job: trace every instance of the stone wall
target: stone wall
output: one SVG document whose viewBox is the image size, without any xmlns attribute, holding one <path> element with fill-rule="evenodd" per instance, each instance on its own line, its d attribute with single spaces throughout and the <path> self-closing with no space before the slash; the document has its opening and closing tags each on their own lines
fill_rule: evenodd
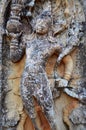
<svg viewBox="0 0 86 130">
<path fill-rule="evenodd" d="M 71 56 L 71 57 L 73 61 L 73 70 L 71 76 L 71 77 L 68 81 L 68 86 L 67 84 L 66 88 L 62 87 L 58 87 L 58 82 L 56 82 L 54 71 L 56 71 L 58 80 L 60 78 L 64 78 L 65 68 L 68 57 L 64 56 L 59 64 L 58 63 L 56 67 L 56 61 L 59 54 L 55 52 L 51 56 L 50 55 L 46 61 L 45 59 L 45 68 L 50 85 L 52 93 L 53 93 L 53 98 L 55 109 L 57 121 L 58 130 L 85 130 L 86 128 L 86 85 L 85 87 L 86 81 L 86 42 L 85 44 L 86 38 L 86 24 L 84 20 L 84 14 L 86 18 L 86 1 L 84 0 L 80 0 L 78 1 L 82 4 L 79 6 L 84 12 L 81 18 L 83 22 L 83 30 L 84 34 L 82 38 L 79 42 L 80 42 L 78 46 L 75 45 L 73 49 L 67 54 Z M 20 92 L 20 88 L 21 84 L 20 84 L 23 71 L 24 71 L 25 62 L 26 60 L 27 54 L 23 54 L 21 59 L 17 62 L 13 62 L 11 59 L 10 53 L 11 51 L 10 44 L 13 37 L 9 37 L 9 32 L 7 26 L 10 16 L 11 18 L 10 13 L 12 2 L 16 2 L 15 1 L 7 0 L 1 0 L 0 3 L 0 56 L 0 105 L 0 130 L 34 130 L 34 127 L 32 122 L 29 116 L 27 111 L 28 111 L 23 104 L 22 97 Z M 36 115 L 36 122 L 40 130 L 51 130 L 48 120 L 45 115 L 42 108 L 38 103 L 36 99 L 34 101 L 34 106 Z M 28 24 L 26 16 L 22 16 L 22 20 L 21 20 L 23 32 L 23 39 L 25 40 L 30 39 L 26 36 L 30 35 L 32 27 Z M 33 12 L 33 18 L 37 17 L 37 13 L 38 13 L 42 12 L 41 8 L 46 8 L 48 1 L 47 1 L 43 7 L 42 6 L 38 1 L 36 2 L 38 2 L 35 9 L 35 12 Z M 59 35 L 61 36 L 62 35 L 63 42 L 65 41 L 65 37 L 60 31 Z M 34 9 L 30 8 L 29 12 L 27 9 L 25 13 L 29 15 L 30 11 Z M 34 26 L 34 21 L 32 21 L 31 25 Z M 39 12 L 36 11 L 39 7 L 40 7 L 40 8 Z M 15 49 L 13 54 L 17 53 Z M 56 89 L 54 92 L 54 87 L 56 87 Z M 49 40 L 53 41 L 53 38 Z M 52 41 L 50 44 L 54 44 Z M 59 0 L 57 2 L 59 5 Z M 12 32 L 10 32 L 14 34 L 16 33 Z M 40 2 L 43 4 L 43 1 Z M 76 6 L 78 9 L 78 5 Z M 64 32 L 64 28 L 62 31 Z M 14 39 L 15 41 L 15 37 L 14 35 Z M 29 52 L 28 57 L 30 54 Z M 78 12 L 81 13 L 83 12 Z M 78 16 L 79 17 L 82 15 Z"/>
</svg>

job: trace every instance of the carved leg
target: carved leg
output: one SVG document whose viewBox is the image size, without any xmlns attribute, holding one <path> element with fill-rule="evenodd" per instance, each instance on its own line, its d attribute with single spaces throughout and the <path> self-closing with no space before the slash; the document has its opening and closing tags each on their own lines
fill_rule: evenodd
<svg viewBox="0 0 86 130">
<path fill-rule="evenodd" d="M 53 108 L 53 107 L 48 110 L 47 111 L 45 107 L 44 109 L 44 112 L 46 116 L 47 120 L 48 119 L 51 129 L 52 130 L 58 130 L 58 128 L 56 122 L 55 112 Z"/>
<path fill-rule="evenodd" d="M 39 129 L 36 122 L 36 117 L 35 106 L 33 96 L 33 94 L 31 88 L 32 90 L 32 86 L 28 87 L 30 86 L 28 84 L 32 85 L 30 84 L 29 80 L 29 77 L 27 76 L 25 77 L 23 77 L 21 81 L 22 81 L 21 84 L 21 94 L 24 106 L 25 106 L 27 112 L 31 119 L 34 126 L 35 130 L 39 130 Z"/>
<path fill-rule="evenodd" d="M 48 121 L 50 125 L 51 129 L 52 130 L 57 130 L 56 120 L 54 106 L 52 94 L 49 86 L 48 80 L 46 74 L 47 73 L 44 73 L 39 76 L 41 81 L 40 87 L 37 92 L 36 94 L 37 100 L 40 105 L 41 106 Z"/>
<path fill-rule="evenodd" d="M 29 116 L 30 116 L 32 122 L 35 130 L 39 130 L 38 125 L 37 127 L 36 117 L 35 106 L 34 105 L 33 98 L 31 98 L 31 100 L 30 98 L 25 106 Z M 24 102 L 25 102 L 25 101 L 24 100 Z"/>
<path fill-rule="evenodd" d="M 34 104 L 33 97 L 30 98 L 29 94 L 28 97 L 31 99 L 27 99 L 23 97 L 24 105 L 28 114 L 30 117 L 32 122 L 35 129 L 35 130 L 39 130 L 39 129 L 36 122 L 36 115 L 35 108 Z M 27 100 L 27 101 L 26 102 L 26 100 Z"/>
<path fill-rule="evenodd" d="M 41 103 L 41 106 L 43 109 L 45 115 L 50 126 L 51 130 L 58 130 L 56 122 L 55 112 L 53 107 L 50 107 L 50 109 L 44 101 L 42 105 Z M 50 105 L 50 104 L 49 103 L 49 105 Z"/>
</svg>

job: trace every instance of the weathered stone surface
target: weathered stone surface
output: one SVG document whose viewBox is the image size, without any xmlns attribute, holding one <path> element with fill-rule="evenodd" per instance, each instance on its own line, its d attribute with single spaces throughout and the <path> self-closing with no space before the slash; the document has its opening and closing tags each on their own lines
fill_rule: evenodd
<svg viewBox="0 0 86 130">
<path fill-rule="evenodd" d="M 51 92 L 53 93 L 53 97 L 56 115 L 57 120 L 57 124 L 58 130 L 86 130 L 86 86 L 85 88 L 86 80 L 86 43 L 85 45 L 86 36 L 85 38 L 86 32 L 85 18 L 86 16 L 86 0 L 80 0 L 82 8 L 78 0 L 73 1 L 73 0 L 57 0 L 47 1 L 43 0 L 37 1 L 33 0 L 29 1 L 23 1 L 17 0 L 19 1 L 12 0 L 10 4 L 10 0 L 2 0 L 0 4 L 0 10 L 1 8 L 0 17 L 0 64 L 2 64 L 0 68 L 0 76 L 1 80 L 0 85 L 0 103 L 2 99 L 2 108 L 0 105 L 0 111 L 4 116 L 0 117 L 2 120 L 3 130 L 33 130 L 34 128 L 30 118 L 28 115 L 28 109 L 25 110 L 25 107 L 28 103 L 28 101 L 23 103 L 21 97 L 22 95 L 23 97 L 24 91 L 20 94 L 21 80 L 25 80 L 25 76 L 23 79 L 21 77 L 23 73 L 24 69 L 24 65 L 31 65 L 34 61 L 38 64 L 40 60 L 36 59 L 36 57 L 40 59 L 40 55 L 37 57 L 37 53 L 41 51 L 40 50 L 38 43 L 43 43 L 41 47 L 43 49 L 42 54 L 50 51 L 50 46 L 55 47 L 57 41 L 57 46 L 61 45 L 62 51 L 58 52 L 54 50 L 53 51 L 52 55 L 44 60 L 44 64 L 40 66 L 44 68 L 45 74 L 49 83 L 48 88 L 50 85 Z M 38 129 L 43 130 L 50 130 L 49 119 L 46 118 L 46 114 L 44 114 L 43 108 L 35 101 L 34 105 L 36 117 L 36 124 L 38 125 Z M 40 23 L 39 21 L 36 25 L 36 22 L 41 15 L 42 21 L 45 16 L 46 18 L 42 25 L 42 26 L 46 26 L 46 30 L 41 30 L 41 33 L 39 33 L 41 28 L 38 28 L 39 30 L 36 30 Z M 28 68 L 26 71 L 28 75 L 34 71 L 35 79 L 39 78 L 39 71 L 36 70 L 39 68 L 39 65 L 36 65 L 37 67 L 35 70 L 32 66 L 28 73 Z M 47 15 L 51 16 L 52 11 L 53 29 L 53 38 L 52 35 L 52 28 L 46 24 L 45 24 L 47 19 Z M 84 31 L 84 35 L 83 39 L 79 38 L 82 35 L 81 24 L 83 20 Z M 30 79 L 25 82 L 27 87 L 33 85 L 28 81 L 33 81 Z M 24 56 L 25 48 L 27 48 L 27 50 L 26 56 Z M 41 84 L 42 79 L 39 84 L 44 85 L 46 82 L 46 80 Z M 43 13 L 48 11 L 49 8 L 50 10 L 49 14 Z M 27 99 L 29 99 L 28 94 L 30 90 L 28 89 L 27 95 Z M 50 36 L 45 35 L 46 32 L 49 33 Z M 33 50 L 37 44 L 38 46 L 33 52 Z M 6 34 L 3 39 L 3 33 L 7 33 Z M 35 43 L 34 45 L 32 42 L 33 38 Z M 71 16 L 73 16 L 72 19 L 73 22 L 71 22 Z M 70 35 L 69 39 L 66 38 Z M 85 13 L 84 17 L 83 9 Z M 33 60 L 31 64 L 29 62 Z M 2 130 L 2 127 L 0 127 L 0 130 Z M 5 32 L 4 28 L 7 30 Z M 47 53 L 46 57 L 49 55 Z M 56 61 L 58 63 L 56 66 Z M 29 46 L 27 47 L 26 44 Z"/>
<path fill-rule="evenodd" d="M 71 114 L 70 113 L 70 118 L 73 123 L 74 124 L 78 124 L 76 125 L 81 124 L 86 124 L 86 106 L 82 105 L 84 106 L 80 106 L 79 108 L 73 110 Z"/>
</svg>

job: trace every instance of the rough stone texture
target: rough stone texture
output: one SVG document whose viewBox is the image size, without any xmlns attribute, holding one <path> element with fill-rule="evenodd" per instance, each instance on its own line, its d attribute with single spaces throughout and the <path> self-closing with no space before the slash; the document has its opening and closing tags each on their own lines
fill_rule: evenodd
<svg viewBox="0 0 86 130">
<path fill-rule="evenodd" d="M 82 105 L 84 106 L 81 106 L 78 108 L 72 111 L 71 115 L 70 116 L 71 121 L 72 119 L 73 124 L 86 124 L 86 106 Z"/>
<path fill-rule="evenodd" d="M 19 12 L 13 13 L 14 6 L 15 8 L 19 5 L 13 6 L 17 1 L 13 0 L 11 4 L 9 0 L 1 0 L 0 5 L 0 10 L 2 10 L 0 13 L 0 65 L 1 63 L 0 72 L 0 102 L 2 102 L 0 108 L 0 130 L 33 130 L 34 128 L 30 118 L 27 112 L 28 111 L 27 107 L 23 106 L 24 102 L 23 104 L 21 97 L 24 93 L 21 95 L 20 91 L 21 83 L 20 85 L 21 80 L 21 76 L 23 72 L 26 59 L 26 56 L 30 57 L 33 52 L 31 47 L 29 52 L 24 57 L 26 41 L 33 40 L 28 37 L 32 30 L 31 26 L 34 27 L 36 21 L 38 17 L 42 13 L 43 9 L 48 10 L 48 5 L 49 7 L 48 1 L 40 0 L 36 5 L 34 0 L 25 2 L 24 10 L 21 14 L 21 20 L 19 20 L 20 16 Z M 59 12 L 58 8 L 54 8 L 52 11 L 54 20 L 54 37 L 49 37 L 48 39 L 48 50 L 52 45 L 54 48 L 56 41 L 56 37 L 59 41 L 64 42 L 62 53 L 59 56 L 56 52 L 51 56 L 45 60 L 45 71 L 47 74 L 52 93 L 53 93 L 54 102 L 57 121 L 58 130 L 86 130 L 86 85 L 85 87 L 86 81 L 86 46 L 85 42 L 86 38 L 86 24 L 83 22 L 84 28 L 84 36 L 82 40 L 76 38 L 79 30 L 79 26 L 74 24 L 76 27 L 76 37 L 71 37 L 76 39 L 74 41 L 70 40 L 67 42 L 72 43 L 68 47 L 66 43 L 67 41 L 66 37 L 67 33 L 63 33 L 67 27 L 65 23 L 64 15 L 61 15 L 61 17 L 58 17 Z M 41 130 L 50 130 L 49 121 L 44 113 L 42 108 L 41 108 L 38 103 L 36 99 L 34 104 L 35 110 L 36 116 L 37 114 L 36 121 L 37 126 Z M 72 8 L 71 3 L 69 8 L 68 2 L 71 0 L 62 0 L 63 4 L 62 7 L 66 18 L 70 17 L 70 11 Z M 77 0 L 75 0 L 77 8 L 77 12 L 78 16 L 73 18 L 81 22 L 84 21 L 83 11 L 81 11 L 81 6 L 77 4 Z M 86 18 L 86 0 L 80 0 L 83 9 L 85 13 Z M 31 17 L 32 15 L 31 25 L 29 25 L 27 21 L 28 17 Z M 61 2 L 60 0 L 57 0 L 57 7 L 60 7 Z M 41 41 L 41 37 L 37 34 L 37 40 Z M 62 23 L 61 28 L 59 24 L 55 24 L 55 23 L 59 21 Z M 68 56 L 71 62 L 72 60 L 74 65 L 69 64 Z M 56 0 L 52 0 L 52 8 L 55 6 L 54 1 Z M 19 0 L 20 6 L 24 2 Z M 19 30 L 22 26 L 23 34 Z M 70 35 L 72 36 L 71 30 L 73 31 L 75 30 L 70 29 Z M 76 44 L 78 40 L 80 40 L 79 45 Z M 46 37 L 44 35 L 43 40 L 45 41 Z M 23 7 L 19 6 L 18 10 Z M 63 57 L 67 54 L 68 57 Z M 51 29 L 49 34 L 51 36 Z M 64 6 L 64 1 L 65 2 L 65 9 Z M 8 31 L 4 31 L 5 28 Z M 75 49 L 74 46 L 78 46 Z M 29 64 L 27 59 L 27 65 Z M 59 63 L 56 65 L 56 61 Z M 11 9 L 11 14 L 9 13 Z M 54 10 L 56 12 L 54 15 Z M 64 53 L 66 49 L 66 54 Z M 69 19 L 68 23 L 71 20 Z M 14 29 L 17 28 L 18 30 Z M 35 30 L 35 28 L 32 29 Z M 64 48 L 67 47 L 67 49 Z M 59 34 L 59 39 L 58 37 Z M 72 77 L 71 75 L 72 72 Z"/>
</svg>

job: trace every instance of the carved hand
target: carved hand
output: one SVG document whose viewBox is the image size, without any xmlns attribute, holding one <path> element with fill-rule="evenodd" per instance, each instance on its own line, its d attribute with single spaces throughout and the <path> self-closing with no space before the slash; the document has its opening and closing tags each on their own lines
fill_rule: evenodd
<svg viewBox="0 0 86 130">
<path fill-rule="evenodd" d="M 55 82 L 58 82 L 58 87 L 67 87 L 68 85 L 68 80 L 60 78 L 55 80 L 57 81 Z"/>
</svg>

